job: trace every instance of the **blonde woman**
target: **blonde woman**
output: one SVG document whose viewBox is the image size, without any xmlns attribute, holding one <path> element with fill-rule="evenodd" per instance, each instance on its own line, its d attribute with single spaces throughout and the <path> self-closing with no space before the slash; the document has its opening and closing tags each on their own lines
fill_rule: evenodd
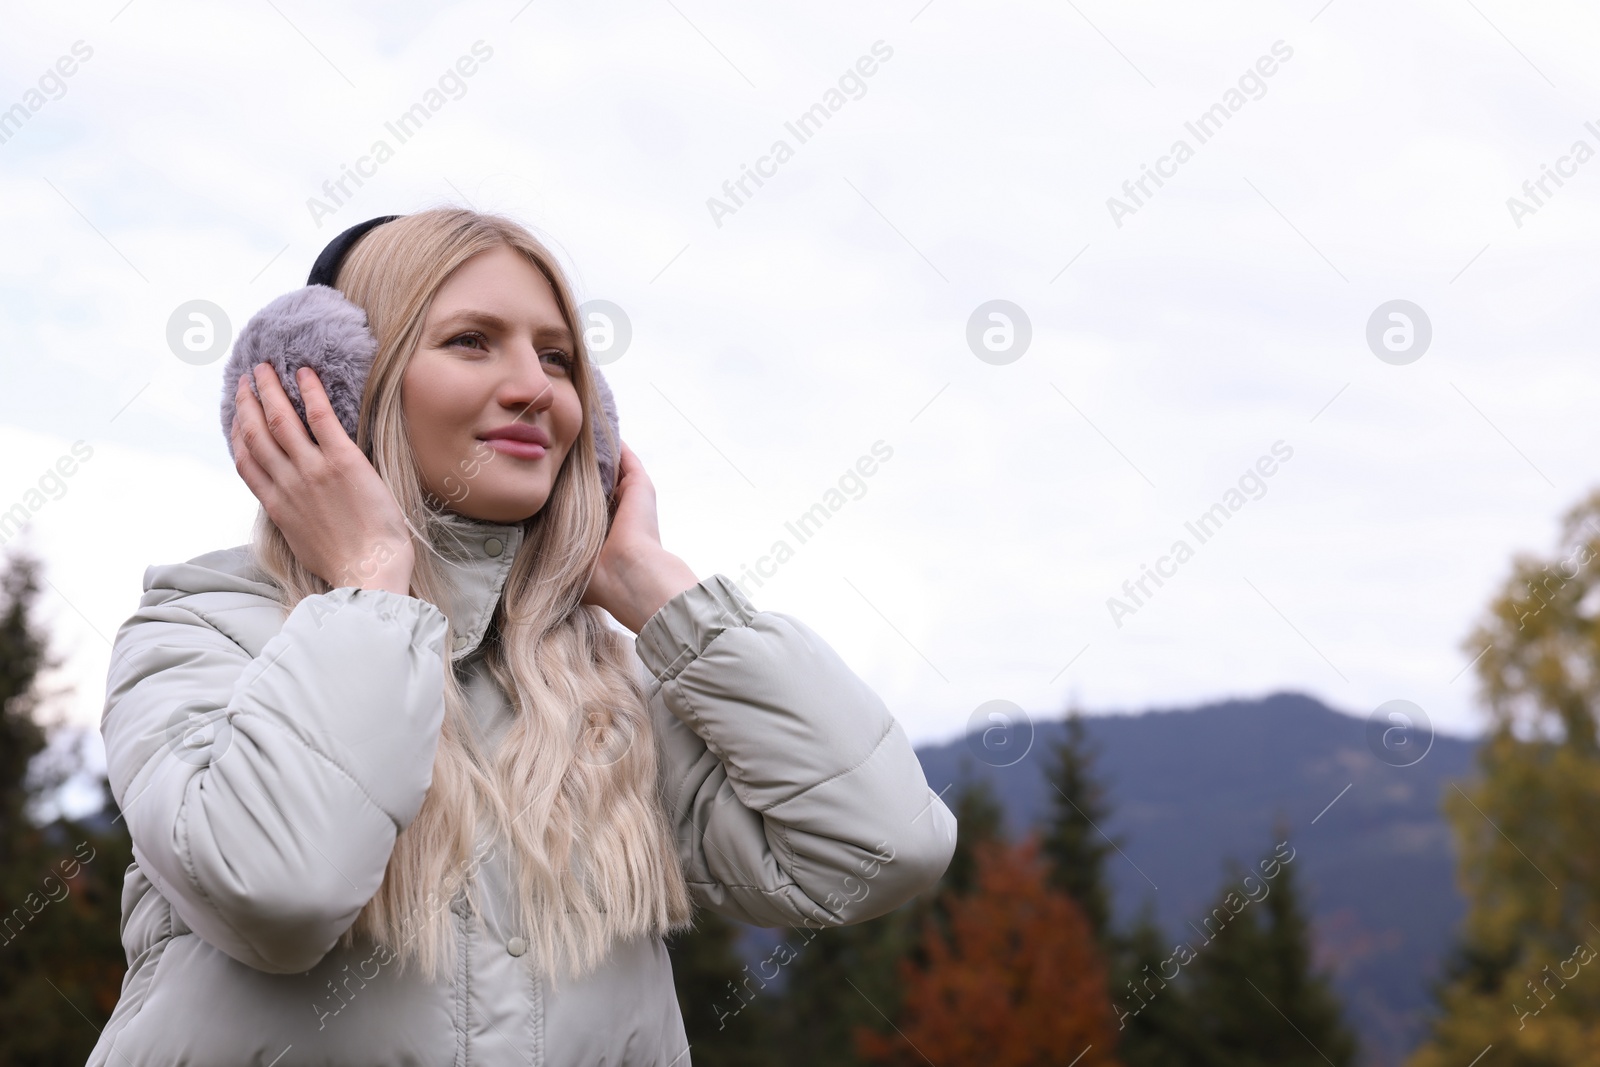
<svg viewBox="0 0 1600 1067">
<path fill-rule="evenodd" d="M 903 731 L 879 699 L 817 634 L 789 615 L 759 609 L 722 573 L 702 579 L 660 544 L 653 484 L 626 445 L 604 472 L 605 416 L 568 285 L 554 258 L 526 229 L 503 217 L 449 208 L 372 221 L 318 262 L 330 284 L 364 313 L 375 346 L 350 435 L 314 372 L 298 372 L 305 423 L 271 367 L 253 367 L 233 397 L 231 443 L 238 472 L 262 504 L 253 543 L 146 570 L 142 603 L 117 636 L 103 722 L 111 783 L 135 844 L 122 901 L 128 977 L 91 1064 L 686 1065 L 691 1062 L 662 935 L 689 925 L 695 905 L 758 926 L 842 925 L 880 916 L 936 882 L 951 857 L 955 820 L 929 788 Z"/>
</svg>

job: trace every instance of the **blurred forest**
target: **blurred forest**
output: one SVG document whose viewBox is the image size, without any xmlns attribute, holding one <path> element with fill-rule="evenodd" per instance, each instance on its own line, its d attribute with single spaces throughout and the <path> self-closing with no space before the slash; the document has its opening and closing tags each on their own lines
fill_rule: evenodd
<svg viewBox="0 0 1600 1067">
<path fill-rule="evenodd" d="M 131 862 L 131 846 L 106 788 L 103 811 L 88 821 L 74 821 L 47 811 L 50 800 L 77 768 L 69 753 L 46 745 L 51 698 L 40 675 L 54 666 L 45 636 L 31 618 L 39 590 L 38 563 L 28 556 L 12 555 L 0 580 L 0 1064 L 32 1066 L 84 1063 L 118 999 L 126 964 L 120 941 L 120 898 L 124 871 Z"/>
<path fill-rule="evenodd" d="M 1101 832 L 1111 815 L 1081 718 L 1070 712 L 1043 765 L 1053 799 L 1047 815 L 1023 834 L 1006 834 L 999 801 L 980 777 L 947 795 L 960 823 L 955 857 L 938 887 L 880 919 L 847 928 L 750 931 L 708 912 L 669 945 L 693 1061 L 703 1067 L 808 1064 L 1062 1065 L 1066 1067 L 1347 1067 L 1359 1061 L 1358 1043 L 1326 975 L 1317 968 L 1291 826 L 1281 823 L 1242 864 L 1229 856 L 1209 907 L 1176 944 L 1146 910 L 1117 924 L 1105 865 L 1120 843 Z M 1589 565 L 1600 551 L 1599 493 L 1566 516 L 1557 556 L 1513 560 L 1512 573 L 1464 644 L 1476 663 L 1489 722 L 1475 777 L 1442 798 L 1455 833 L 1468 912 L 1437 997 L 1438 1013 L 1409 1067 L 1465 1066 L 1493 1048 L 1493 1065 L 1600 1065 L 1600 979 L 1591 978 L 1600 928 L 1600 736 L 1592 710 L 1600 696 L 1600 588 Z M 117 1001 L 126 964 L 119 942 L 120 890 L 132 850 L 104 783 L 102 811 L 81 819 L 65 818 L 52 805 L 65 780 L 81 770 L 51 709 L 49 640 L 33 620 L 41 575 L 34 559 L 13 553 L 0 576 L 0 1066 L 82 1063 Z"/>
</svg>

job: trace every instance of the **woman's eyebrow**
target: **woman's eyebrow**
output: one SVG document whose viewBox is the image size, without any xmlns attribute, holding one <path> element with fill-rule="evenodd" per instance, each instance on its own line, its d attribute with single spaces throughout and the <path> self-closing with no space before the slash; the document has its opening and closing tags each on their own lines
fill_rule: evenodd
<svg viewBox="0 0 1600 1067">
<path fill-rule="evenodd" d="M 506 320 L 491 312 L 471 309 L 467 309 L 452 313 L 438 323 L 436 328 L 442 331 L 472 324 L 482 325 L 501 332 L 509 332 L 511 326 Z M 542 326 L 535 332 L 541 338 L 572 343 L 572 336 L 565 324 Z"/>
</svg>

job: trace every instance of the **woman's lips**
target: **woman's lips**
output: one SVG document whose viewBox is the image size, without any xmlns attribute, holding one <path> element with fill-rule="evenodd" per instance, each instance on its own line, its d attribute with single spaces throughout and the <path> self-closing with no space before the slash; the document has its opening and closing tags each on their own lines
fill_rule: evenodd
<svg viewBox="0 0 1600 1067">
<path fill-rule="evenodd" d="M 536 443 L 523 441 L 504 437 L 484 439 L 484 443 L 499 453 L 518 458 L 533 460 L 543 458 L 546 453 L 545 447 Z"/>
</svg>

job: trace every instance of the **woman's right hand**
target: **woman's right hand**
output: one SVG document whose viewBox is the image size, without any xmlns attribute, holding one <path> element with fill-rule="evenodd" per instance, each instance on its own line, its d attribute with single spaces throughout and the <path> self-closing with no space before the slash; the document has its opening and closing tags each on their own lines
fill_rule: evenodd
<svg viewBox="0 0 1600 1067">
<path fill-rule="evenodd" d="M 236 396 L 237 411 L 232 429 L 236 470 L 282 533 L 299 561 L 333 587 L 383 588 L 407 596 L 415 557 L 410 535 L 395 496 L 343 428 L 314 372 L 302 366 L 296 375 L 311 431 L 309 435 L 270 364 L 262 363 L 251 368 L 260 399 L 241 375 Z"/>
</svg>

